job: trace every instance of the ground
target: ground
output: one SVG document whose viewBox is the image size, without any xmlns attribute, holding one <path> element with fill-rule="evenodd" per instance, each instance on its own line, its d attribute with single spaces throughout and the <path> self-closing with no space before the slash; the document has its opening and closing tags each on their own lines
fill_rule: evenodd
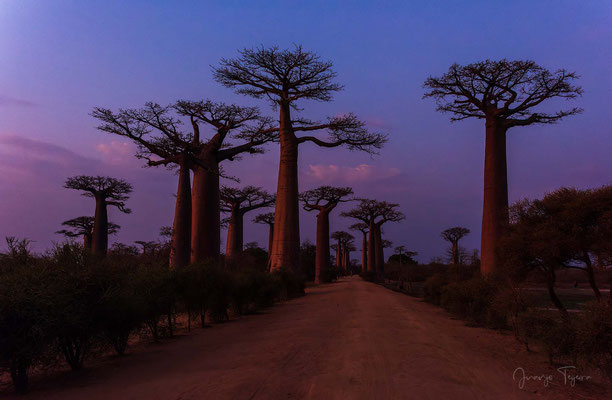
<svg viewBox="0 0 612 400">
<path fill-rule="evenodd" d="M 161 344 L 139 345 L 125 358 L 111 357 L 90 365 L 87 371 L 76 374 L 66 373 L 36 382 L 34 390 L 25 398 L 42 399 L 380 399 L 454 399 L 571 398 L 604 398 L 606 388 L 596 381 L 574 387 L 564 383 L 562 375 L 548 365 L 543 354 L 526 352 L 512 335 L 479 328 L 467 327 L 462 321 L 454 320 L 442 310 L 419 300 L 352 277 L 343 279 L 336 283 L 310 288 L 306 296 L 272 307 L 261 314 L 244 317 L 206 329 L 198 329 Z M 523 390 L 519 389 L 519 382 L 513 379 L 513 372 L 520 367 L 529 375 L 553 374 L 553 380 L 546 388 L 542 381 L 528 381 Z"/>
</svg>

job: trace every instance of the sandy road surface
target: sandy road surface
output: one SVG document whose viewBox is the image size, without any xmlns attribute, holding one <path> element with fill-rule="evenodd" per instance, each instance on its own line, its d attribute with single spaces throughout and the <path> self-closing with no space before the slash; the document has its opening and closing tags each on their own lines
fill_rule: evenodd
<svg viewBox="0 0 612 400">
<path fill-rule="evenodd" d="M 453 320 L 441 310 L 418 300 L 363 281 L 356 277 L 310 289 L 307 296 L 273 307 L 261 315 L 253 315 L 192 333 L 160 345 L 148 345 L 123 359 L 113 358 L 97 364 L 84 374 L 41 382 L 27 398 L 54 399 L 390 399 L 436 399 L 575 398 L 583 398 L 576 390 L 564 385 L 559 374 L 554 376 L 553 388 L 546 388 L 539 382 L 529 382 L 526 390 L 519 390 L 512 378 L 513 370 L 521 365 L 529 374 L 556 373 L 546 365 L 542 354 L 526 354 L 511 336 L 476 328 L 467 327 L 460 321 Z"/>
</svg>

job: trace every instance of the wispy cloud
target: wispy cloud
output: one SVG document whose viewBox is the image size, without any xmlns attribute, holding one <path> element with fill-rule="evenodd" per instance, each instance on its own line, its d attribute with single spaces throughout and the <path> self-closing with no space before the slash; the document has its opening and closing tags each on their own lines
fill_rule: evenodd
<svg viewBox="0 0 612 400">
<path fill-rule="evenodd" d="M 324 165 L 320 164 L 318 165 L 309 165 L 306 175 L 312 179 L 324 183 L 351 183 L 364 182 L 389 178 L 399 175 L 401 171 L 397 168 L 390 168 L 373 166 L 368 164 L 360 164 L 356 166 L 343 166 L 332 164 Z"/>
<path fill-rule="evenodd" d="M 0 96 L 0 107 L 12 107 L 10 106 L 19 107 L 34 107 L 40 105 L 34 102 L 22 99 L 7 96 L 1 95 Z"/>
</svg>

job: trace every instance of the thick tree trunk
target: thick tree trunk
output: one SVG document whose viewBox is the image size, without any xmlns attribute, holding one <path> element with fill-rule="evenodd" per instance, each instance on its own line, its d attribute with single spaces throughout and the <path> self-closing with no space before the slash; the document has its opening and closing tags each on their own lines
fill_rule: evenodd
<svg viewBox="0 0 612 400">
<path fill-rule="evenodd" d="M 452 244 L 452 264 L 456 266 L 459 264 L 458 246 L 458 242 L 457 241 L 453 241 Z"/>
<path fill-rule="evenodd" d="M 347 248 L 345 248 L 344 255 L 343 267 L 344 273 L 349 270 L 350 266 L 350 251 L 347 250 Z"/>
<path fill-rule="evenodd" d="M 92 233 L 85 233 L 83 236 L 83 248 L 86 250 L 91 251 L 92 245 Z"/>
<path fill-rule="evenodd" d="M 199 166 L 195 167 L 194 172 L 192 198 L 191 263 L 210 261 L 217 263 L 219 259 L 220 251 L 220 210 L 219 187 L 219 168 L 216 160 L 210 160 L 210 157 L 201 157 L 201 160 L 207 164 L 207 168 L 205 169 Z"/>
<path fill-rule="evenodd" d="M 365 232 L 362 232 L 363 236 L 362 243 L 362 271 L 366 272 L 367 268 L 367 262 L 368 262 L 367 258 L 368 252 L 367 248 L 368 244 L 367 235 Z"/>
<path fill-rule="evenodd" d="M 508 223 L 508 195 L 506 149 L 506 128 L 503 121 L 488 117 L 486 121 L 486 132 L 484 178 L 483 214 L 482 223 L 481 250 L 481 271 L 483 275 L 488 275 L 496 271 L 499 267 L 499 261 L 497 253 L 501 238 Z"/>
<path fill-rule="evenodd" d="M 100 195 L 95 195 L 96 205 L 92 241 L 92 254 L 104 256 L 107 252 L 108 246 L 108 220 L 106 199 Z"/>
<path fill-rule="evenodd" d="M 226 260 L 231 260 L 235 258 L 243 249 L 243 214 L 238 208 L 234 208 L 231 213 L 230 220 L 228 228 L 226 248 L 226 255 L 225 253 Z"/>
<path fill-rule="evenodd" d="M 330 252 L 329 219 L 329 211 L 325 210 L 320 210 L 317 216 L 317 225 L 316 248 L 315 271 L 315 284 L 322 283 L 321 276 L 322 271 L 329 268 Z"/>
<path fill-rule="evenodd" d="M 297 271 L 299 262 L 299 251 L 300 245 L 299 222 L 298 179 L 298 143 L 291 126 L 290 107 L 288 102 L 280 102 L 280 159 L 276 201 L 273 245 L 271 255 L 271 270 L 274 271 L 284 267 L 290 268 Z"/>
<path fill-rule="evenodd" d="M 375 226 L 376 240 L 376 270 L 380 272 L 384 272 L 384 252 L 381 233 L 381 228 L 380 224 Z"/>
<path fill-rule="evenodd" d="M 370 220 L 369 227 L 368 252 L 367 265 L 366 271 L 374 271 L 376 264 L 376 230 L 374 222 Z"/>
<path fill-rule="evenodd" d="M 180 165 L 173 226 L 171 241 L 171 247 L 169 264 L 171 268 L 179 268 L 188 265 L 190 261 L 191 233 L 191 220 L 192 216 L 190 170 L 187 164 L 183 161 Z"/>
<path fill-rule="evenodd" d="M 342 265 L 342 261 L 341 256 L 342 258 L 342 246 L 340 242 L 340 241 L 337 242 L 336 255 L 336 267 L 339 269 L 341 269 Z"/>
</svg>

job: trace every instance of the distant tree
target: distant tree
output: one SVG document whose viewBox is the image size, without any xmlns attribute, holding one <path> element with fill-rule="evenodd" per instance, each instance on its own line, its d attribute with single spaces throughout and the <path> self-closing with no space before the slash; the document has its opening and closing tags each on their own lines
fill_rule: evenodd
<svg viewBox="0 0 612 400">
<path fill-rule="evenodd" d="M 142 247 L 142 253 L 143 255 L 150 254 L 158 245 L 158 243 L 154 241 L 136 241 L 134 242 Z"/>
<path fill-rule="evenodd" d="M 497 270 L 499 261 L 496 252 L 505 228 L 508 223 L 508 196 L 506 152 L 506 133 L 511 127 L 554 123 L 565 117 L 581 113 L 581 109 L 573 108 L 552 113 L 534 111 L 535 107 L 551 98 L 574 99 L 582 94 L 582 89 L 571 84 L 579 77 L 574 73 L 562 69 L 552 72 L 531 61 L 509 61 L 504 59 L 499 61 L 488 60 L 464 66 L 453 64 L 447 73 L 439 77 L 429 77 L 423 85 L 428 91 L 424 96 L 436 99 L 439 111 L 452 113 L 451 121 L 456 121 L 471 118 L 484 119 L 486 127 L 484 181 L 484 195 L 481 249 L 482 255 L 481 272 L 489 274 Z"/>
<path fill-rule="evenodd" d="M 125 207 L 125 201 L 129 200 L 129 195 L 132 191 L 132 185 L 123 180 L 101 176 L 86 176 L 85 175 L 68 178 L 64 186 L 65 188 L 83 191 L 83 196 L 94 198 L 96 203 L 93 232 L 92 237 L 92 253 L 98 255 L 106 255 L 108 247 L 108 231 L 109 227 L 107 210 L 107 206 L 113 206 L 125 213 L 131 213 L 130 209 Z"/>
<path fill-rule="evenodd" d="M 334 208 L 341 202 L 351 201 L 347 197 L 353 194 L 353 190 L 348 187 L 342 187 L 322 186 L 315 189 L 300 193 L 300 200 L 303 202 L 305 210 L 309 211 L 318 210 L 317 219 L 316 244 L 317 252 L 315 270 L 315 284 L 321 283 L 322 272 L 330 267 L 330 243 L 329 220 L 329 215 Z"/>
<path fill-rule="evenodd" d="M 266 224 L 269 228 L 268 241 L 268 255 L 272 247 L 273 240 L 274 224 L 274 212 L 269 212 L 271 213 L 266 213 L 257 215 L 253 220 L 254 223 L 262 224 Z"/>
<path fill-rule="evenodd" d="M 397 210 L 398 204 L 389 203 L 384 201 L 380 202 L 375 200 L 361 199 L 359 205 L 355 208 L 347 212 L 343 212 L 341 216 L 357 219 L 364 223 L 368 224 L 369 233 L 368 246 L 368 255 L 367 268 L 363 272 L 373 270 L 382 271 L 384 264 L 383 240 L 381 234 L 381 228 L 384 223 L 389 222 L 397 222 L 405 218 L 404 214 Z"/>
<path fill-rule="evenodd" d="M 389 257 L 389 262 L 396 262 L 401 265 L 408 264 L 418 264 L 412 257 L 418 255 L 418 252 L 410 251 L 406 250 L 405 246 L 402 245 L 395 247 L 395 254 Z"/>
<path fill-rule="evenodd" d="M 298 110 L 297 101 L 309 99 L 326 102 L 330 101 L 333 94 L 343 88 L 333 81 L 336 76 L 330 61 L 321 61 L 317 55 L 303 50 L 301 46 L 297 46 L 292 50 L 280 50 L 276 47 L 240 50 L 238 57 L 233 59 L 221 59 L 220 66 L 213 69 L 215 79 L 224 86 L 235 89 L 237 93 L 257 98 L 267 98 L 279 112 L 280 156 L 273 248 L 271 252 L 271 269 L 275 270 L 284 267 L 297 268 L 300 243 L 299 225 L 298 176 L 298 145 L 309 141 L 321 147 L 333 147 L 342 146 L 371 153 L 382 147 L 386 139 L 384 135 L 368 133 L 364 124 L 351 114 L 330 118 L 324 124 L 302 119 L 291 118 L 291 109 Z M 327 130 L 330 139 L 324 139 L 314 136 L 299 136 L 299 132 L 311 132 Z"/>
<path fill-rule="evenodd" d="M 451 243 L 452 249 L 452 254 L 451 256 L 452 264 L 456 265 L 460 265 L 459 250 L 458 244 L 459 240 L 470 233 L 470 230 L 466 228 L 457 226 L 445 230 L 441 233 L 441 237 L 445 240 Z"/>
<path fill-rule="evenodd" d="M 221 203 L 221 209 L 223 212 L 230 213 L 229 219 L 228 232 L 225 255 L 226 259 L 231 259 L 240 253 L 243 249 L 243 237 L 244 235 L 243 218 L 246 213 L 253 210 L 264 207 L 268 207 L 274 204 L 275 196 L 262 189 L 254 186 L 247 186 L 241 189 L 224 186 L 221 189 L 220 195 Z"/>
<path fill-rule="evenodd" d="M 62 222 L 62 225 L 72 229 L 65 229 L 55 232 L 71 238 L 82 236 L 83 238 L 83 248 L 91 251 L 94 225 L 94 217 L 84 216 L 79 217 Z M 120 226 L 111 222 L 108 222 L 108 235 L 116 234 L 120 228 Z"/>
<path fill-rule="evenodd" d="M 358 231 L 362 233 L 362 270 L 365 271 L 367 270 L 368 246 L 368 241 L 367 237 L 369 225 L 363 222 L 352 224 L 349 228 L 350 230 L 354 230 Z"/>
<path fill-rule="evenodd" d="M 337 242 L 335 245 L 336 255 L 336 267 L 341 270 L 346 269 L 346 246 L 354 246 L 353 243 L 354 236 L 347 232 L 343 231 L 336 231 L 331 234 L 331 238 Z"/>
<path fill-rule="evenodd" d="M 137 247 L 132 245 L 128 245 L 118 242 L 112 244 L 109 250 L 109 252 L 111 255 L 123 257 L 128 256 L 133 257 L 139 255 L 140 253 Z"/>
</svg>

